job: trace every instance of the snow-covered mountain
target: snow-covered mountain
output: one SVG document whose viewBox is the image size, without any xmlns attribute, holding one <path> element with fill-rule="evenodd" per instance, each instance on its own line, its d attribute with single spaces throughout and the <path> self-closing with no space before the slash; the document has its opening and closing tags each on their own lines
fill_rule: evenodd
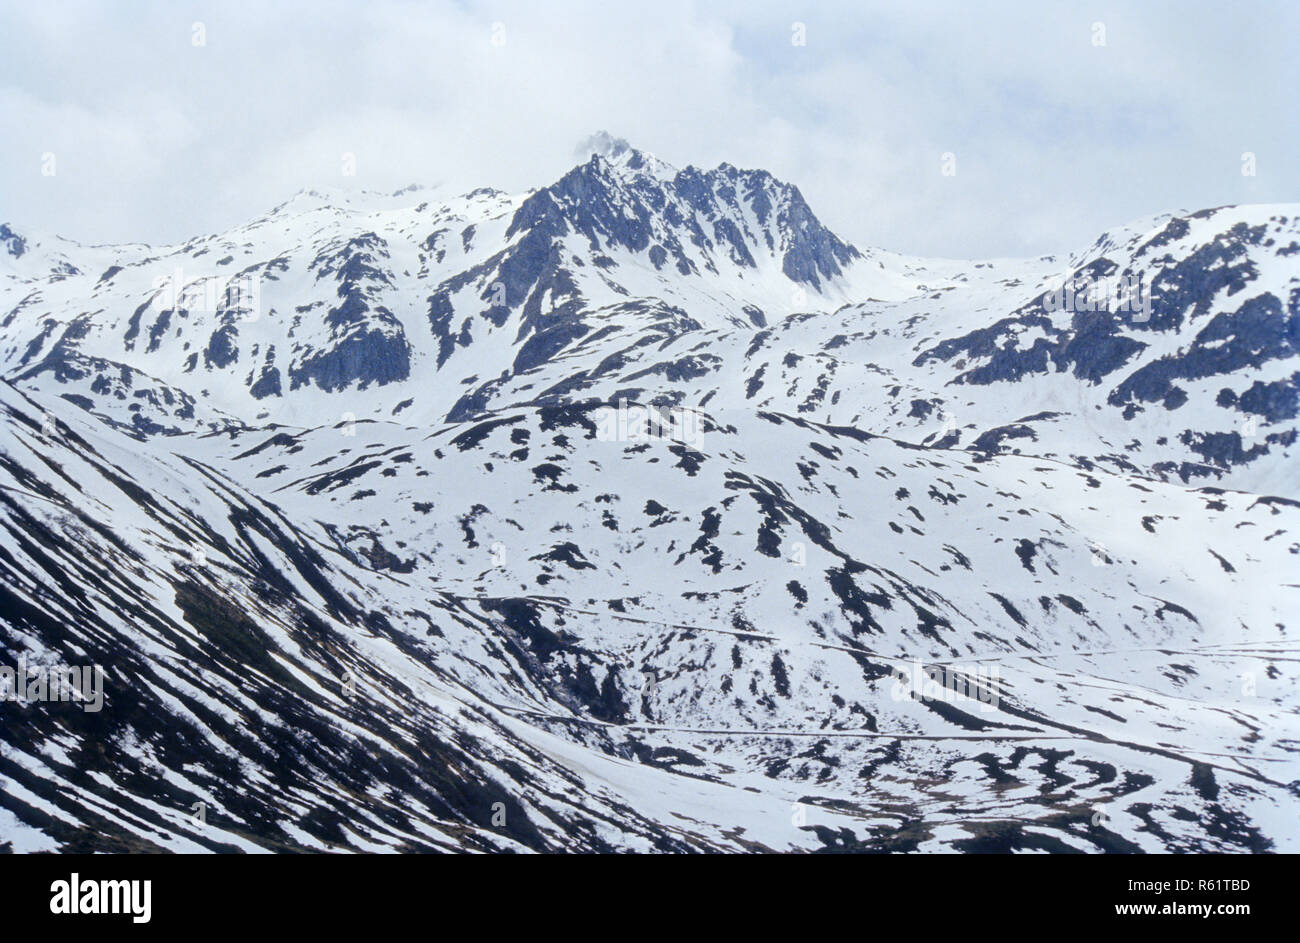
<svg viewBox="0 0 1300 943">
<path fill-rule="evenodd" d="M 173 246 L 84 246 L 11 223 L 0 228 L 0 631 L 7 663 L 104 666 L 104 706 L 0 700 L 0 839 L 16 849 L 1295 850 L 1300 768 L 1292 613 L 1300 587 L 1300 477 L 1295 472 L 1300 355 L 1300 205 L 1230 207 L 1160 216 L 1115 231 L 1071 256 L 962 263 L 853 247 L 823 227 L 796 188 L 761 171 L 677 169 L 619 142 L 612 142 L 555 182 L 531 193 L 302 193 L 247 226 Z"/>
</svg>

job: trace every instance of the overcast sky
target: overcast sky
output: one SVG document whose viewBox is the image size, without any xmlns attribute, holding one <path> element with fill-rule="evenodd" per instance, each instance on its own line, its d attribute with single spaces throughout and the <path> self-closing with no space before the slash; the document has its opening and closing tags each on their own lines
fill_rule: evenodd
<svg viewBox="0 0 1300 943">
<path fill-rule="evenodd" d="M 550 183 L 573 164 L 576 143 L 602 128 L 675 165 L 762 167 L 798 185 L 824 223 L 855 244 L 944 256 L 1034 255 L 1086 246 L 1107 228 L 1147 214 L 1231 203 L 1300 200 L 1300 3 L 918 2 L 521 2 L 99 3 L 0 1 L 0 220 L 85 241 L 173 241 L 237 226 L 308 186 L 393 190 L 410 183 L 439 184 L 456 193 L 487 185 L 518 191 Z M 356 154 L 356 176 L 343 176 L 342 154 Z M 1245 152 L 1254 153 L 1256 176 L 1242 175 Z M 955 155 L 955 175 L 942 174 L 944 154 Z"/>
</svg>

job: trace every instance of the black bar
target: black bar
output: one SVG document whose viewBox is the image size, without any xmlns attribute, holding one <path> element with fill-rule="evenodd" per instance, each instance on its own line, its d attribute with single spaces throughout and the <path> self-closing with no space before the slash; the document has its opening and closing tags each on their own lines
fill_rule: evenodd
<svg viewBox="0 0 1300 943">
<path fill-rule="evenodd" d="M 1233 932 L 1261 919 L 1278 922 L 1294 912 L 1294 902 L 1284 902 L 1292 861 L 1285 856 L 871 856 L 844 868 L 845 860 L 753 863 L 686 861 L 665 869 L 660 862 L 550 861 L 539 873 L 529 862 L 434 861 L 424 856 L 10 856 L 0 861 L 0 878 L 7 929 L 34 926 L 82 931 L 113 924 L 128 930 L 335 930 L 376 920 L 394 927 L 440 915 L 438 926 L 449 932 L 453 917 L 499 932 L 507 920 L 604 919 L 627 907 L 627 913 L 662 913 L 670 926 L 687 920 L 688 912 L 726 924 L 796 912 L 824 927 L 836 912 L 860 926 L 887 915 L 923 926 L 1007 928 L 1027 919 L 1042 927 L 1184 928 L 1193 921 L 1212 932 Z M 52 914 L 57 881 L 69 882 L 75 872 L 84 895 L 88 881 L 150 881 L 148 922 L 136 922 L 125 903 L 120 914 Z M 1152 913 L 1118 911 L 1134 906 L 1154 905 Z"/>
</svg>

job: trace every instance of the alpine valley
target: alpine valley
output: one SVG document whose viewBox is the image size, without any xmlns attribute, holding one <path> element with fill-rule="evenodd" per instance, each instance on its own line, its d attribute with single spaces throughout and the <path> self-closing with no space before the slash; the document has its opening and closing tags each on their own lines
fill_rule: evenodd
<svg viewBox="0 0 1300 943">
<path fill-rule="evenodd" d="M 15 851 L 955 851 L 1300 852 L 1300 578 L 1300 204 L 1217 207 L 1138 220 L 1065 257 L 953 262 L 852 246 L 823 226 L 795 187 L 759 170 L 679 168 L 607 137 L 596 153 L 549 186 L 529 192 L 304 192 L 240 228 L 174 245 L 82 245 L 11 220 L 0 232 L 0 662 L 0 848 Z M 21 669 L 102 666 L 102 709 L 14 686 Z M 1098 286 L 1136 285 L 1140 308 Z"/>
</svg>

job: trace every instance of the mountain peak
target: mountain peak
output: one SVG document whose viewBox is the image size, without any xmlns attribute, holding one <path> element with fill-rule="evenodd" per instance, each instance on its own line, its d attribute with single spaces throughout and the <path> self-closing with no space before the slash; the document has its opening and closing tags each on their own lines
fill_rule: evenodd
<svg viewBox="0 0 1300 943">
<path fill-rule="evenodd" d="M 585 162 L 589 157 L 596 155 L 600 156 L 611 162 L 619 161 L 635 151 L 626 139 L 614 136 L 603 130 L 599 130 L 581 141 L 575 149 L 574 158 L 581 162 Z"/>
<path fill-rule="evenodd" d="M 645 175 L 667 179 L 676 173 L 677 169 L 650 153 L 633 147 L 626 139 L 611 135 L 603 129 L 586 138 L 575 150 L 575 157 L 583 163 L 608 167 L 617 175 L 623 176 L 627 171 L 634 175 Z"/>
</svg>

